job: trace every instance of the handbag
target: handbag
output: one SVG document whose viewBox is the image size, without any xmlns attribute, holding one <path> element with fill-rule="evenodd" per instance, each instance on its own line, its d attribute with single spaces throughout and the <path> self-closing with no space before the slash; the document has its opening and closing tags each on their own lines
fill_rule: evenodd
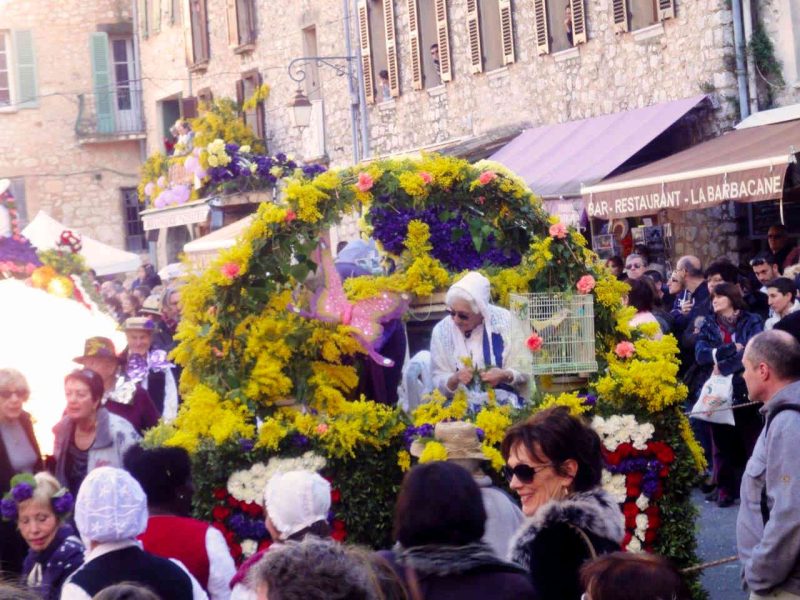
<svg viewBox="0 0 800 600">
<path fill-rule="evenodd" d="M 693 418 L 717 424 L 735 425 L 735 419 L 731 408 L 733 404 L 733 375 L 724 375 L 712 374 L 703 385 L 698 394 L 698 398 L 691 411 Z"/>
</svg>

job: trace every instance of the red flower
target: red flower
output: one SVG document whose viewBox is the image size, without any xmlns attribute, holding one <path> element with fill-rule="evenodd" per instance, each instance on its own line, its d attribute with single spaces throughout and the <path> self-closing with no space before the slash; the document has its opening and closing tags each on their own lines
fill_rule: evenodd
<svg viewBox="0 0 800 600">
<path fill-rule="evenodd" d="M 617 344 L 614 351 L 617 356 L 624 359 L 633 356 L 635 352 L 635 348 L 634 344 L 628 341 L 622 341 Z"/>
<path fill-rule="evenodd" d="M 625 535 L 621 544 L 622 548 L 626 548 L 628 544 L 631 540 L 633 536 L 632 532 L 628 531 L 625 534 Z"/>
<path fill-rule="evenodd" d="M 340 543 L 345 541 L 347 537 L 347 532 L 344 530 L 335 530 L 331 532 L 331 538 Z"/>
<path fill-rule="evenodd" d="M 543 339 L 538 334 L 534 332 L 530 336 L 526 341 L 526 345 L 531 352 L 537 352 L 542 349 L 543 343 Z"/>
<path fill-rule="evenodd" d="M 228 262 L 221 267 L 221 271 L 222 275 L 228 279 L 233 279 L 237 277 L 241 270 L 241 266 L 234 262 Z"/>
<path fill-rule="evenodd" d="M 356 184 L 357 189 L 362 192 L 367 192 L 372 188 L 374 184 L 374 180 L 368 173 L 364 172 L 360 172 L 358 175 L 358 180 Z"/>
<path fill-rule="evenodd" d="M 639 509 L 634 502 L 627 502 L 623 504 L 623 514 L 625 518 L 625 524 L 626 528 L 633 529 L 636 527 L 636 516 L 640 513 Z"/>
<path fill-rule="evenodd" d="M 223 521 L 229 516 L 231 512 L 229 508 L 222 506 L 216 506 L 212 511 L 212 515 L 215 520 L 219 521 Z"/>
<path fill-rule="evenodd" d="M 430 173 L 426 172 L 420 172 L 419 175 L 425 184 L 429 184 L 433 181 L 433 177 Z"/>
<path fill-rule="evenodd" d="M 236 543 L 229 545 L 230 551 L 234 561 L 238 563 L 242 556 L 243 552 L 240 544 Z"/>
<path fill-rule="evenodd" d="M 643 474 L 639 472 L 628 473 L 626 480 L 626 492 L 628 497 L 637 498 L 641 493 L 641 486 L 643 479 Z"/>
<path fill-rule="evenodd" d="M 241 507 L 244 513 L 248 515 L 254 517 L 258 517 L 263 515 L 263 508 L 259 504 L 254 502 L 248 503 L 242 503 Z"/>
<path fill-rule="evenodd" d="M 478 180 L 481 185 L 485 185 L 497 178 L 497 174 L 492 171 L 485 171 L 480 174 Z"/>
<path fill-rule="evenodd" d="M 331 501 L 332 503 L 336 503 L 340 502 L 341 498 L 341 491 L 335 488 L 331 490 Z"/>
<path fill-rule="evenodd" d="M 216 488 L 213 492 L 213 497 L 218 500 L 224 500 L 227 496 L 227 492 L 225 488 Z"/>
<path fill-rule="evenodd" d="M 229 496 L 227 499 L 227 504 L 232 508 L 236 509 L 240 508 L 241 502 L 233 496 Z"/>
<path fill-rule="evenodd" d="M 211 526 L 215 528 L 223 534 L 223 536 L 227 533 L 227 529 L 223 523 L 219 521 L 215 521 L 211 523 Z"/>
<path fill-rule="evenodd" d="M 645 544 L 652 544 L 655 540 L 657 535 L 657 531 L 654 529 L 648 529 L 645 533 Z"/>
<path fill-rule="evenodd" d="M 267 549 L 272 545 L 273 541 L 268 538 L 263 539 L 258 545 L 257 551 L 259 552 Z"/>
<path fill-rule="evenodd" d="M 334 519 L 332 523 L 332 529 L 341 531 L 345 530 L 345 522 L 339 519 Z"/>
<path fill-rule="evenodd" d="M 668 445 L 663 442 L 651 442 L 647 444 L 649 451 L 653 452 L 658 460 L 666 464 L 670 464 L 675 460 L 674 452 Z"/>
<path fill-rule="evenodd" d="M 626 483 L 638 486 L 641 486 L 643 479 L 643 473 L 639 472 L 633 472 L 628 474 L 626 479 Z"/>
<path fill-rule="evenodd" d="M 285 217 L 285 222 L 289 223 L 293 221 L 297 218 L 297 214 L 293 210 L 289 209 L 286 214 Z"/>
</svg>

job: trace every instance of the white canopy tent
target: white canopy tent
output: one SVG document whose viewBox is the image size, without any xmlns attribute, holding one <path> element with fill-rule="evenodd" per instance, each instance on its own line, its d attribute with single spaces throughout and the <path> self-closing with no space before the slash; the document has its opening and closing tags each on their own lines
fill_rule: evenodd
<svg viewBox="0 0 800 600">
<path fill-rule="evenodd" d="M 188 258 L 196 265 L 201 266 L 205 266 L 217 255 L 220 250 L 234 246 L 239 236 L 250 227 L 256 214 L 251 214 L 239 220 L 229 224 L 202 237 L 196 239 L 184 245 L 184 251 Z"/>
<path fill-rule="evenodd" d="M 141 264 L 141 258 L 136 254 L 113 247 L 86 236 L 81 235 L 82 247 L 81 253 L 89 267 L 93 269 L 100 276 L 135 271 Z M 36 247 L 43 250 L 56 248 L 60 236 L 63 231 L 68 229 L 80 233 L 61 223 L 41 210 L 22 232 Z"/>
</svg>

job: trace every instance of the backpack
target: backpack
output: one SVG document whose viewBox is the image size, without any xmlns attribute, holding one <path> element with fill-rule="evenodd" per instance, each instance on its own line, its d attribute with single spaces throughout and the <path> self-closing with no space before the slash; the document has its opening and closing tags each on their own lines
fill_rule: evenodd
<svg viewBox="0 0 800 600">
<path fill-rule="evenodd" d="M 784 411 L 794 411 L 800 413 L 800 406 L 794 405 L 785 405 L 779 407 L 770 413 L 770 414 L 767 418 L 764 428 L 765 442 L 769 426 L 777 415 Z M 767 490 L 766 485 L 766 474 L 765 476 L 765 484 L 761 491 L 760 506 L 763 524 L 765 527 L 770 517 L 770 510 L 768 506 Z"/>
</svg>

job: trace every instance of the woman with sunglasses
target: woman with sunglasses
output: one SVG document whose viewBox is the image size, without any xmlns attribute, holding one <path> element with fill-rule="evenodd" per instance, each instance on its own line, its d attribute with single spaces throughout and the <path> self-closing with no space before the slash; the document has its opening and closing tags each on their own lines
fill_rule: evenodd
<svg viewBox="0 0 800 600">
<path fill-rule="evenodd" d="M 18 473 L 35 473 L 43 469 L 40 450 L 33 431 L 31 416 L 22 408 L 30 393 L 28 384 L 23 374 L 13 368 L 0 369 L 0 497 L 9 491 L 11 479 Z M 27 553 L 27 546 L 13 522 L 0 521 L 0 572 L 20 573 L 23 560 Z"/>
<path fill-rule="evenodd" d="M 510 558 L 528 570 L 540 600 L 579 600 L 583 591 L 580 584 L 579 571 L 584 562 L 599 555 L 619 550 L 624 536 L 624 519 L 618 504 L 601 487 L 602 463 L 600 438 L 594 430 L 580 418 L 571 416 L 565 407 L 556 407 L 542 411 L 509 428 L 500 448 L 507 464 L 504 470 L 511 489 L 519 495 L 523 513 L 528 517 L 512 542 Z"/>
<path fill-rule="evenodd" d="M 521 362 L 524 356 L 523 340 L 514 336 L 511 314 L 508 310 L 492 305 L 489 279 L 477 272 L 469 272 L 449 288 L 445 300 L 450 315 L 435 325 L 431 338 L 431 361 L 434 385 L 447 397 L 451 397 L 460 387 L 467 390 L 471 404 L 479 405 L 485 402 L 487 394 L 480 388 L 493 387 L 498 402 L 521 406 L 528 397 L 528 378 Z"/>
</svg>

